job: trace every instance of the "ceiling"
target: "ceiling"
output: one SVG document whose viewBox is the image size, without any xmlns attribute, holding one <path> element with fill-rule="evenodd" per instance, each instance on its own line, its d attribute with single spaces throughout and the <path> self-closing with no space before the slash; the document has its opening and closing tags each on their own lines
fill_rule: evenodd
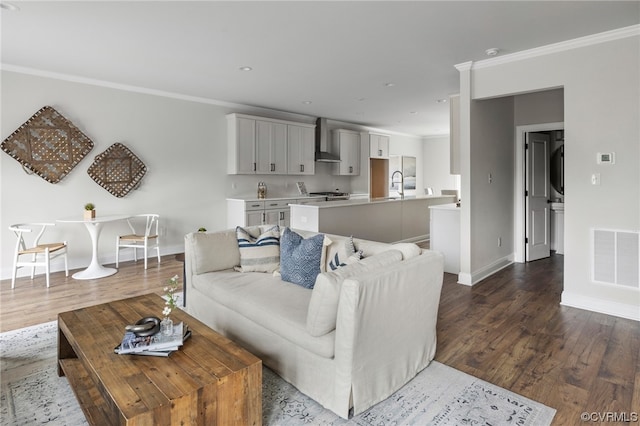
<svg viewBox="0 0 640 426">
<path fill-rule="evenodd" d="M 436 102 L 458 92 L 458 72 L 453 65 L 487 58 L 485 50 L 497 47 L 503 55 L 640 23 L 640 1 L 409 1 L 297 1 L 280 2 L 160 1 L 92 1 L 76 2 L 8 0 L 20 10 L 1 9 L 1 61 L 4 69 L 30 69 L 208 100 L 261 107 L 338 120 L 413 135 L 448 134 L 448 104 Z M 252 71 L 239 70 L 247 65 Z"/>
</svg>

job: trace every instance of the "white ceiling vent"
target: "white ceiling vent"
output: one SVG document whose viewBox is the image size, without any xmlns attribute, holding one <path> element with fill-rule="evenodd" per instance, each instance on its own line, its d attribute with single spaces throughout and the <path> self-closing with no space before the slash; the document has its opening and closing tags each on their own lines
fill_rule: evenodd
<svg viewBox="0 0 640 426">
<path fill-rule="evenodd" d="M 614 284 L 638 288 L 640 288 L 640 233 L 631 231 L 621 231 L 593 229 L 593 281 Z"/>
</svg>

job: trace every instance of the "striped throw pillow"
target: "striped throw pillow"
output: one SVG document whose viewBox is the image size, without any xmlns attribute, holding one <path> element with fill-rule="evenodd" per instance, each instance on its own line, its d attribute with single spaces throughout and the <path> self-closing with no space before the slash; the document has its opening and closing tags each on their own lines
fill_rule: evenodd
<svg viewBox="0 0 640 426">
<path fill-rule="evenodd" d="M 240 253 L 240 268 L 235 268 L 241 272 L 260 272 L 271 273 L 278 269 L 280 261 L 280 228 L 276 225 L 267 229 L 261 228 L 254 229 L 252 234 L 249 230 L 238 226 L 236 229 L 237 240 Z"/>
</svg>

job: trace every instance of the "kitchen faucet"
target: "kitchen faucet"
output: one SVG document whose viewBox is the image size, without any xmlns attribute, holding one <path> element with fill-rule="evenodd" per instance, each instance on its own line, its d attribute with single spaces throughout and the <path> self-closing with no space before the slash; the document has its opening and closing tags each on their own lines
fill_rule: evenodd
<svg viewBox="0 0 640 426">
<path fill-rule="evenodd" d="M 402 172 L 398 170 L 397 170 L 392 173 L 391 178 L 391 183 L 392 187 L 395 183 L 400 183 L 399 184 L 398 194 L 401 196 L 401 199 L 404 199 L 404 177 Z M 396 174 L 400 174 L 400 181 L 396 182 L 394 179 Z"/>
</svg>

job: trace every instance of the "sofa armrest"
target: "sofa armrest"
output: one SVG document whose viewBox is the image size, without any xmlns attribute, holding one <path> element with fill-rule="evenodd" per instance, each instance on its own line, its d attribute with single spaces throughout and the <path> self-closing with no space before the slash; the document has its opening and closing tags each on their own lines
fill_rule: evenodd
<svg viewBox="0 0 640 426">
<path fill-rule="evenodd" d="M 354 414 L 382 400 L 401 387 L 427 365 L 434 358 L 436 347 L 436 322 L 443 277 L 443 257 L 440 253 L 428 251 L 420 255 L 382 270 L 375 270 L 356 278 L 348 278 L 343 282 L 338 309 L 335 352 L 337 376 L 336 381 L 336 392 L 346 393 L 345 381 L 350 380 L 353 400 Z"/>
</svg>

